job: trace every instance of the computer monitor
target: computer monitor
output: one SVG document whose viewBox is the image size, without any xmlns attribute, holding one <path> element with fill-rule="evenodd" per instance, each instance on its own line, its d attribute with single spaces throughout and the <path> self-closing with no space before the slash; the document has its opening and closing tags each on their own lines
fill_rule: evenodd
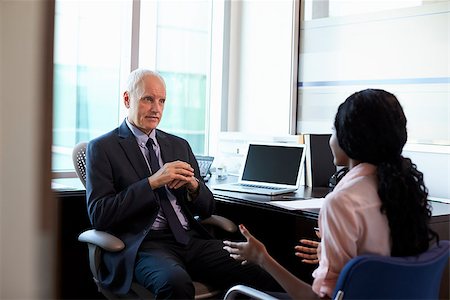
<svg viewBox="0 0 450 300">
<path fill-rule="evenodd" d="M 328 187 L 329 180 L 336 171 L 336 167 L 334 164 L 334 159 L 329 144 L 329 140 L 332 134 L 304 134 L 304 141 L 307 147 L 306 160 L 306 185 L 312 187 Z"/>
</svg>

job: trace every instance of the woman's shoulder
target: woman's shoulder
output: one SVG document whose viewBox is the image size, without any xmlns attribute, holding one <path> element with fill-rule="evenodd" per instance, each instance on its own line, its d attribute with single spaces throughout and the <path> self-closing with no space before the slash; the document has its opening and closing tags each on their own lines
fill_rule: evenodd
<svg viewBox="0 0 450 300">
<path fill-rule="evenodd" d="M 326 198 L 329 206 L 347 204 L 352 206 L 359 205 L 366 202 L 373 203 L 373 198 L 378 199 L 377 187 L 376 166 L 366 163 L 362 163 L 353 168 L 346 174 L 335 188 Z"/>
</svg>

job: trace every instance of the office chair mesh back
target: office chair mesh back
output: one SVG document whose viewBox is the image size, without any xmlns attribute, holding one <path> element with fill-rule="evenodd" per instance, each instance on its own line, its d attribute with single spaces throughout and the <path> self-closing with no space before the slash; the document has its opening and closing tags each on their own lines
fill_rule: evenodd
<svg viewBox="0 0 450 300">
<path fill-rule="evenodd" d="M 79 142 L 74 148 L 72 154 L 72 158 L 74 167 L 78 177 L 84 186 L 86 186 L 86 152 L 87 142 Z"/>
<path fill-rule="evenodd" d="M 439 246 L 433 246 L 427 251 L 417 256 L 401 257 L 389 257 L 374 255 L 362 255 L 354 258 L 346 264 L 341 272 L 335 289 L 335 293 L 332 299 L 438 299 L 442 275 L 449 257 L 449 247 L 450 241 L 439 241 Z"/>
</svg>

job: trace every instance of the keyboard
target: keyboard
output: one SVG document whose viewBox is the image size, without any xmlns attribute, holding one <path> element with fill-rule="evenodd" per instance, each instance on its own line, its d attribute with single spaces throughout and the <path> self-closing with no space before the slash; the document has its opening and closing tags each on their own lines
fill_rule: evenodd
<svg viewBox="0 0 450 300">
<path fill-rule="evenodd" d="M 283 188 L 269 186 L 265 186 L 250 184 L 238 183 L 235 185 L 241 186 L 247 188 L 254 188 L 261 189 L 276 190 L 280 190 Z"/>
</svg>

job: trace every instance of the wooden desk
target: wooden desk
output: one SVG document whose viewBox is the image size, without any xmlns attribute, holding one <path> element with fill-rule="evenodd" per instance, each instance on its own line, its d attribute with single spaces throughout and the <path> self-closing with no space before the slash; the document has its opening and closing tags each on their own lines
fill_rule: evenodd
<svg viewBox="0 0 450 300">
<path fill-rule="evenodd" d="M 91 272 L 89 268 L 88 251 L 87 245 L 78 241 L 78 235 L 85 230 L 92 228 L 88 216 L 87 211 L 85 190 L 81 185 L 68 188 L 61 186 L 54 190 L 58 204 L 59 233 L 57 238 L 59 249 L 58 264 L 59 266 L 58 299 L 104 299 L 103 295 L 97 291 L 97 287 L 93 280 Z M 65 183 L 71 181 L 67 180 L 61 180 Z"/>
<path fill-rule="evenodd" d="M 281 196 L 274 197 L 218 191 L 213 190 L 216 199 L 217 213 L 227 217 L 237 224 L 244 223 L 256 237 L 265 243 L 269 252 L 283 265 L 300 278 L 308 282 L 312 281 L 311 274 L 314 268 L 301 263 L 299 259 L 294 256 L 294 247 L 300 238 L 315 238 L 313 227 L 317 226 L 318 209 L 309 209 L 298 211 L 291 211 L 270 205 L 270 200 L 280 200 Z M 88 262 L 88 253 L 86 245 L 77 241 L 78 234 L 91 227 L 87 214 L 85 190 L 77 178 L 54 180 L 53 185 L 59 208 L 59 224 L 60 228 L 58 237 L 60 253 L 58 258 L 60 268 L 59 299 L 104 299 L 97 291 L 90 272 Z M 432 201 L 433 215 L 431 222 L 433 229 L 439 233 L 442 239 L 449 239 L 450 204 L 441 203 Z M 305 188 L 292 195 L 300 197 L 320 197 L 328 193 L 327 189 L 315 189 Z M 448 299 L 448 271 L 447 269 L 446 285 L 447 296 L 442 298 Z M 213 177 L 208 184 L 212 187 L 217 182 Z M 232 238 L 241 239 L 240 233 Z M 237 180 L 231 176 L 227 180 Z"/>
</svg>

